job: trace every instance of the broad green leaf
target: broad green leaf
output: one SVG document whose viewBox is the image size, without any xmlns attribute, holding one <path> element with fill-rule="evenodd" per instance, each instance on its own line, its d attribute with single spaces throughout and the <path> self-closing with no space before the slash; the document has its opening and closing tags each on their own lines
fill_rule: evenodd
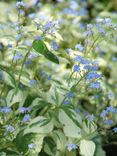
<svg viewBox="0 0 117 156">
<path fill-rule="evenodd" d="M 77 116 L 73 111 L 72 114 L 73 112 L 76 118 L 74 120 L 71 116 L 71 119 L 69 115 L 68 117 L 68 113 L 67 115 L 66 112 L 62 110 L 60 110 L 59 115 L 59 121 L 62 123 L 64 132 L 66 136 L 75 138 L 79 138 L 80 140 L 81 136 L 81 131 L 80 127 L 76 124 L 78 122 L 82 119 L 78 120 L 80 119 L 77 119 L 81 117 Z M 76 123 L 75 122 L 73 121 L 76 121 Z"/>
<path fill-rule="evenodd" d="M 23 136 L 23 132 L 20 132 L 16 137 L 15 141 L 14 142 L 16 146 L 19 151 L 19 152 L 23 152 L 26 153 L 28 149 L 28 144 L 32 143 L 36 144 L 35 149 L 36 150 L 30 150 L 28 154 L 28 156 L 33 156 L 31 155 L 38 156 L 38 153 L 41 151 L 43 143 L 43 138 L 44 140 L 45 135 L 41 134 L 37 134 L 31 133 L 24 135 Z"/>
<path fill-rule="evenodd" d="M 65 150 L 66 146 L 66 138 L 63 132 L 55 130 L 56 131 L 54 131 L 52 136 L 54 141 L 56 142 L 57 148 L 58 150 L 63 151 Z"/>
<path fill-rule="evenodd" d="M 24 134 L 33 133 L 38 133 L 45 134 L 50 133 L 53 129 L 53 122 L 46 118 L 41 116 L 40 116 L 38 117 L 37 117 L 33 119 L 32 120 L 29 125 L 24 131 Z"/>
<path fill-rule="evenodd" d="M 17 86 L 16 85 L 16 82 L 14 77 L 13 74 L 10 73 L 7 68 L 6 68 L 1 65 L 0 64 L 0 68 L 3 72 L 4 81 L 9 85 L 13 87 Z"/>
<path fill-rule="evenodd" d="M 43 55 L 49 60 L 55 63 L 59 64 L 59 60 L 58 59 L 54 54 L 49 51 L 46 45 L 43 41 L 39 40 L 34 40 L 32 46 L 36 52 L 37 52 Z"/>
<path fill-rule="evenodd" d="M 83 156 L 94 156 L 95 149 L 95 145 L 93 141 L 87 140 L 81 140 L 80 143 L 80 147 L 79 145 L 80 150 L 80 154 Z"/>
<path fill-rule="evenodd" d="M 97 129 L 97 127 L 95 123 L 88 120 L 89 121 L 84 121 L 82 127 L 83 125 L 83 130 L 88 134 L 90 134 L 96 131 Z"/>
<path fill-rule="evenodd" d="M 15 89 L 13 89 L 9 91 L 7 95 L 6 100 L 8 106 L 12 106 L 14 104 L 18 102 L 21 107 L 24 103 L 27 96 L 28 95 L 20 90 L 19 89 L 17 93 L 16 94 Z"/>
</svg>

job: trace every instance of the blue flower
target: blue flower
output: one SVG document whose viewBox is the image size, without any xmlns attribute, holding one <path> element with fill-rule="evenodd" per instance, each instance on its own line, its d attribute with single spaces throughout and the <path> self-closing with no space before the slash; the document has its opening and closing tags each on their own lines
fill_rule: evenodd
<svg viewBox="0 0 117 156">
<path fill-rule="evenodd" d="M 29 40 L 25 40 L 25 42 L 26 46 L 31 47 L 32 44 L 31 43 Z"/>
<path fill-rule="evenodd" d="M 106 33 L 104 29 L 100 28 L 98 30 L 101 35 L 105 35 Z"/>
<path fill-rule="evenodd" d="M 51 45 L 52 49 L 56 51 L 57 49 L 58 51 L 59 45 L 54 41 L 50 43 L 52 44 Z"/>
<path fill-rule="evenodd" d="M 15 61 L 19 60 L 23 58 L 22 54 L 17 53 L 17 55 L 16 53 L 14 57 L 13 55 L 13 60 Z"/>
<path fill-rule="evenodd" d="M 71 103 L 70 102 L 69 100 L 64 100 L 63 104 L 67 105 Z"/>
<path fill-rule="evenodd" d="M 84 49 L 84 47 L 80 44 L 76 44 L 75 48 L 81 51 L 85 50 Z"/>
<path fill-rule="evenodd" d="M 102 75 L 95 72 L 91 72 L 87 74 L 86 79 L 86 80 L 90 80 L 97 79 L 102 77 Z"/>
<path fill-rule="evenodd" d="M 27 114 L 23 117 L 23 118 L 22 122 L 26 123 L 24 122 L 29 122 L 31 117 L 29 116 L 31 115 Z"/>
<path fill-rule="evenodd" d="M 30 144 L 28 144 L 28 148 L 30 149 L 34 149 L 36 146 L 36 144 L 32 143 Z"/>
<path fill-rule="evenodd" d="M 66 52 L 69 54 L 70 54 L 74 51 L 70 48 L 69 48 L 65 50 L 67 51 Z"/>
<path fill-rule="evenodd" d="M 95 118 L 93 114 L 91 114 L 93 115 L 89 114 L 85 117 L 90 121 L 93 121 Z"/>
<path fill-rule="evenodd" d="M 28 57 L 30 59 L 36 58 L 38 56 L 34 53 L 30 53 Z"/>
<path fill-rule="evenodd" d="M 47 22 L 46 23 L 43 27 L 43 30 L 46 31 L 50 29 L 54 26 L 54 23 L 51 21 L 49 21 Z"/>
<path fill-rule="evenodd" d="M 107 107 L 106 110 L 110 112 L 115 113 L 117 112 L 117 109 L 111 106 Z"/>
<path fill-rule="evenodd" d="M 75 57 L 74 60 L 75 61 L 79 61 L 77 62 L 83 63 L 84 62 L 84 58 L 81 56 L 79 55 Z"/>
<path fill-rule="evenodd" d="M 107 110 L 103 110 L 100 116 L 103 118 L 107 116 L 108 115 L 108 111 Z"/>
<path fill-rule="evenodd" d="M 68 93 L 67 93 L 65 97 L 68 98 L 73 98 L 75 96 L 74 93 L 70 92 Z"/>
<path fill-rule="evenodd" d="M 31 108 L 26 107 L 22 107 L 18 109 L 20 113 L 26 113 L 31 111 Z"/>
<path fill-rule="evenodd" d="M 109 18 L 105 18 L 104 21 L 106 26 L 111 26 L 111 19 Z"/>
<path fill-rule="evenodd" d="M 33 86 L 37 84 L 37 81 L 33 79 L 29 81 L 30 86 Z"/>
<path fill-rule="evenodd" d="M 52 76 L 50 74 L 47 79 L 50 80 L 52 79 Z"/>
<path fill-rule="evenodd" d="M 38 36 L 37 35 L 36 40 L 43 40 L 43 37 L 42 36 Z"/>
<path fill-rule="evenodd" d="M 12 44 L 8 44 L 7 46 L 8 48 L 12 48 L 14 46 Z"/>
<path fill-rule="evenodd" d="M 16 37 L 16 41 L 20 41 L 21 37 L 22 39 L 22 34 L 18 34 Z"/>
<path fill-rule="evenodd" d="M 104 122 L 106 125 L 110 125 L 113 124 L 113 120 L 104 120 Z"/>
<path fill-rule="evenodd" d="M 5 127 L 7 132 L 14 132 L 15 130 L 15 128 L 14 127 L 10 125 L 6 125 Z"/>
<path fill-rule="evenodd" d="M 80 70 L 80 66 L 78 65 L 74 65 L 73 71 L 75 72 L 79 72 Z"/>
<path fill-rule="evenodd" d="M 101 87 L 100 82 L 92 82 L 94 83 L 90 83 L 90 88 L 93 89 L 100 89 Z"/>
<path fill-rule="evenodd" d="M 82 64 L 90 64 L 91 63 L 90 60 L 85 59 L 81 56 L 79 55 L 75 57 L 74 60 L 75 61 L 76 61 Z"/>
<path fill-rule="evenodd" d="M 0 108 L 0 112 L 5 113 L 9 113 L 13 110 L 9 107 L 5 106 L 5 107 Z"/>
<path fill-rule="evenodd" d="M 92 66 L 90 65 L 86 65 L 85 64 L 84 69 L 94 71 L 98 70 L 99 67 L 96 65 Z"/>
<path fill-rule="evenodd" d="M 67 146 L 68 151 L 71 151 L 77 149 L 77 145 L 72 143 L 69 143 Z"/>
<path fill-rule="evenodd" d="M 16 4 L 16 8 L 20 9 L 21 8 L 26 6 L 26 4 L 25 3 L 21 1 L 22 2 L 17 2 Z"/>
<path fill-rule="evenodd" d="M 113 128 L 113 130 L 116 134 L 117 132 L 117 127 Z"/>
</svg>

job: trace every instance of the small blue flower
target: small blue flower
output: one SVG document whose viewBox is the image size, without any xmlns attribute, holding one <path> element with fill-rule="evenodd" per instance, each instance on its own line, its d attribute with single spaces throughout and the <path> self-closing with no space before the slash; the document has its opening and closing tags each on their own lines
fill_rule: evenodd
<svg viewBox="0 0 117 156">
<path fill-rule="evenodd" d="M 95 118 L 93 114 L 91 114 L 93 115 L 89 114 L 85 117 L 90 121 L 93 121 Z"/>
<path fill-rule="evenodd" d="M 115 113 L 117 112 L 117 109 L 111 106 L 107 107 L 106 110 L 110 112 Z"/>
<path fill-rule="evenodd" d="M 63 104 L 67 105 L 71 103 L 70 102 L 69 100 L 64 100 Z"/>
<path fill-rule="evenodd" d="M 75 48 L 81 51 L 81 53 L 84 49 L 84 47 L 80 44 L 76 44 Z"/>
<path fill-rule="evenodd" d="M 46 23 L 43 27 L 43 30 L 46 31 L 50 29 L 54 26 L 54 23 L 51 21 L 49 21 L 47 22 Z"/>
<path fill-rule="evenodd" d="M 43 37 L 42 36 L 38 36 L 37 35 L 36 40 L 41 40 L 39 41 L 43 40 Z"/>
<path fill-rule="evenodd" d="M 101 87 L 100 82 L 92 82 L 94 83 L 90 83 L 90 88 L 93 89 L 100 89 Z"/>
<path fill-rule="evenodd" d="M 113 128 L 113 130 L 116 134 L 117 132 L 117 127 Z"/>
<path fill-rule="evenodd" d="M 36 146 L 36 144 L 32 143 L 30 144 L 28 144 L 28 149 L 34 149 Z"/>
<path fill-rule="evenodd" d="M 13 110 L 9 107 L 5 106 L 5 107 L 0 108 L 0 112 L 5 113 L 9 113 Z"/>
<path fill-rule="evenodd" d="M 80 70 L 80 66 L 78 65 L 74 65 L 73 71 L 75 72 L 79 72 Z"/>
<path fill-rule="evenodd" d="M 29 122 L 31 117 L 29 116 L 31 115 L 27 114 L 23 117 L 22 123 L 23 121 L 24 123 Z"/>
<path fill-rule="evenodd" d="M 106 33 L 104 29 L 100 28 L 98 30 L 100 34 L 104 36 Z"/>
<path fill-rule="evenodd" d="M 52 42 L 51 43 L 51 48 L 56 51 L 57 50 L 59 49 L 59 45 L 54 41 Z"/>
<path fill-rule="evenodd" d="M 111 26 L 111 19 L 109 18 L 105 18 L 104 21 L 106 26 L 109 26 L 107 27 Z"/>
<path fill-rule="evenodd" d="M 75 96 L 74 93 L 70 92 L 68 93 L 67 93 L 65 97 L 68 98 L 73 98 Z"/>
<path fill-rule="evenodd" d="M 108 111 L 107 110 L 103 110 L 100 116 L 101 117 L 103 118 L 107 116 L 108 115 Z"/>
<path fill-rule="evenodd" d="M 28 57 L 29 59 L 33 59 L 37 57 L 37 54 L 33 53 L 30 53 Z"/>
<path fill-rule="evenodd" d="M 52 76 L 50 74 L 47 79 L 50 80 L 52 79 Z"/>
<path fill-rule="evenodd" d="M 33 86 L 37 84 L 37 81 L 33 79 L 29 81 L 30 86 Z"/>
<path fill-rule="evenodd" d="M 22 54 L 17 53 L 17 55 L 16 53 L 14 57 L 13 55 L 13 60 L 15 61 L 19 60 L 23 58 Z"/>
<path fill-rule="evenodd" d="M 26 46 L 31 47 L 32 44 L 31 43 L 29 40 L 25 40 L 25 42 Z"/>
<path fill-rule="evenodd" d="M 12 44 L 8 44 L 7 46 L 8 48 L 12 48 L 14 46 Z"/>
<path fill-rule="evenodd" d="M 102 75 L 95 72 L 91 72 L 87 74 L 86 79 L 86 80 L 90 80 L 97 79 L 102 77 Z"/>
<path fill-rule="evenodd" d="M 29 61 L 26 61 L 25 64 L 27 66 L 32 64 L 33 63 L 30 59 Z"/>
<path fill-rule="evenodd" d="M 22 2 L 17 2 L 16 4 L 16 8 L 20 9 L 21 8 L 26 6 L 26 4 L 25 3 L 21 1 Z"/>
<path fill-rule="evenodd" d="M 106 125 L 110 125 L 113 124 L 113 120 L 104 120 L 104 122 Z"/>
<path fill-rule="evenodd" d="M 16 41 L 20 41 L 21 37 L 22 39 L 22 34 L 18 34 L 16 37 Z"/>
<path fill-rule="evenodd" d="M 84 69 L 94 71 L 98 70 L 99 67 L 97 65 L 93 66 L 89 65 L 85 65 L 84 68 Z"/>
<path fill-rule="evenodd" d="M 93 25 L 91 24 L 87 24 L 87 30 L 91 30 L 93 27 Z"/>
<path fill-rule="evenodd" d="M 66 52 L 69 54 L 70 54 L 74 51 L 70 48 L 69 48 L 65 50 L 67 51 Z"/>
<path fill-rule="evenodd" d="M 22 107 L 18 109 L 20 113 L 26 113 L 31 111 L 31 108 L 26 107 Z"/>
<path fill-rule="evenodd" d="M 71 143 L 70 142 L 67 146 L 68 151 L 70 151 L 74 150 L 78 148 L 76 144 Z"/>
<path fill-rule="evenodd" d="M 79 55 L 75 57 L 74 60 L 75 61 L 77 61 L 81 63 L 84 62 L 84 58 L 81 56 Z"/>
<path fill-rule="evenodd" d="M 31 13 L 27 16 L 31 19 L 34 19 L 36 15 L 35 13 Z"/>
<path fill-rule="evenodd" d="M 6 125 L 5 127 L 7 132 L 14 132 L 15 130 L 15 128 L 11 125 Z"/>
</svg>

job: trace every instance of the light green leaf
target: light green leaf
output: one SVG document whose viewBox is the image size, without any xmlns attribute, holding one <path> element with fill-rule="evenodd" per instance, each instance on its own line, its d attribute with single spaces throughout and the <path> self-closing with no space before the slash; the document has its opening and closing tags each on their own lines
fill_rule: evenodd
<svg viewBox="0 0 117 156">
<path fill-rule="evenodd" d="M 50 133 L 53 129 L 53 122 L 46 118 L 41 116 L 40 116 L 38 117 L 37 117 L 33 119 L 32 120 L 29 125 L 24 131 L 24 134 L 31 133 L 40 133 L 45 134 Z"/>
<path fill-rule="evenodd" d="M 80 143 L 80 148 L 79 146 L 80 150 L 80 154 L 83 156 L 94 156 L 95 149 L 95 145 L 93 141 L 85 140 L 81 140 Z"/>
<path fill-rule="evenodd" d="M 66 136 L 70 137 L 79 138 L 80 140 L 81 136 L 81 131 L 80 127 L 75 123 L 77 123 L 81 124 L 81 117 L 74 112 L 75 111 L 69 110 L 72 111 L 72 115 L 73 114 L 71 118 L 70 119 L 70 115 L 69 117 L 67 113 L 62 110 L 60 110 L 59 115 L 59 120 L 63 126 L 63 129 Z M 74 122 L 75 121 L 77 122 Z"/>
<path fill-rule="evenodd" d="M 15 93 L 15 89 L 13 89 L 9 91 L 7 95 L 6 100 L 8 106 L 12 106 L 14 104 L 18 102 L 21 107 L 25 101 L 25 100 L 27 96 L 28 95 L 20 90 L 19 89 L 17 93 Z"/>
</svg>

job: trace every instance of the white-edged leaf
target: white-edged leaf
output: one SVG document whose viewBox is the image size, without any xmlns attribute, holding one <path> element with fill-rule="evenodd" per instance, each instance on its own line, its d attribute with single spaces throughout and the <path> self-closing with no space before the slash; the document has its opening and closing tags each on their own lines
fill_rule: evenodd
<svg viewBox="0 0 117 156">
<path fill-rule="evenodd" d="M 80 154 L 83 156 L 94 156 L 95 148 L 95 143 L 93 141 L 87 140 L 81 140 L 80 143 L 80 148 L 79 146 L 80 150 Z"/>
</svg>

